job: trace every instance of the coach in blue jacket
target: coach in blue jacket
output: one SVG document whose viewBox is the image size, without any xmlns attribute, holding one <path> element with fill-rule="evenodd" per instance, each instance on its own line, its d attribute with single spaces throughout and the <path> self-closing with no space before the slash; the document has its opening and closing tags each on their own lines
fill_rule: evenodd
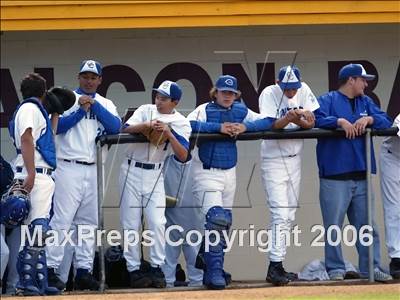
<svg viewBox="0 0 400 300">
<path fill-rule="evenodd" d="M 315 112 L 316 120 L 316 127 L 330 129 L 343 128 L 347 137 L 342 139 L 334 138 L 322 138 L 318 140 L 317 149 L 317 160 L 319 169 L 320 185 L 320 203 L 325 230 L 325 260 L 326 268 L 331 280 L 343 280 L 345 275 L 345 267 L 340 243 L 333 245 L 342 235 L 338 236 L 336 230 L 327 231 L 329 227 L 336 224 L 341 230 L 346 213 L 350 223 L 357 230 L 357 239 L 356 246 L 359 257 L 359 266 L 361 278 L 368 277 L 368 247 L 361 244 L 359 236 L 360 228 L 367 223 L 367 195 L 365 141 L 363 135 L 367 126 L 376 129 L 382 129 L 391 127 L 391 120 L 373 101 L 370 97 L 364 95 L 364 90 L 368 85 L 367 81 L 372 80 L 376 77 L 367 73 L 361 64 L 348 64 L 339 71 L 339 89 L 320 96 L 318 100 L 321 108 Z M 378 231 L 375 227 L 373 232 L 374 252 L 374 277 L 376 281 L 386 281 L 391 280 L 391 276 L 381 271 L 379 267 L 380 260 Z M 374 155 L 372 151 L 372 173 L 376 172 Z M 326 235 L 330 235 L 331 239 Z"/>
</svg>

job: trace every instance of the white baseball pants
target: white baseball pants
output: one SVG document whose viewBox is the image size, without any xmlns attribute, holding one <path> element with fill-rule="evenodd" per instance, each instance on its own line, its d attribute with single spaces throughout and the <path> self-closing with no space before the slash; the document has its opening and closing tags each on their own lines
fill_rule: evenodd
<svg viewBox="0 0 400 300">
<path fill-rule="evenodd" d="M 76 245 L 75 248 L 74 265 L 75 269 L 81 268 L 91 271 L 93 267 L 93 263 L 95 250 L 95 231 L 98 225 L 98 210 L 97 187 L 97 169 L 96 165 L 84 165 L 71 162 L 66 162 L 62 160 L 58 160 L 56 170 L 54 176 L 56 186 L 55 190 L 53 206 L 54 214 L 50 222 L 52 229 L 56 230 L 63 236 L 61 230 L 69 230 L 71 226 L 80 227 L 82 232 L 87 237 L 73 241 Z M 60 265 L 64 256 L 64 246 L 50 246 L 46 247 L 47 255 L 47 263 L 48 267 L 57 269 Z M 92 231 L 94 234 L 87 234 Z"/>
<path fill-rule="evenodd" d="M 120 219 L 123 230 L 131 230 L 139 233 L 142 221 L 142 213 L 146 221 L 146 228 L 151 232 L 154 243 L 150 248 L 149 254 L 150 262 L 153 267 L 164 265 L 165 255 L 165 238 L 164 234 L 165 230 L 166 219 L 164 214 L 165 210 L 165 200 L 164 182 L 161 168 L 157 170 L 149 170 L 136 167 L 133 160 L 129 166 L 127 159 L 122 163 L 119 182 L 121 198 Z M 124 256 L 127 262 L 127 268 L 130 273 L 140 268 L 141 259 L 140 255 L 141 235 L 139 235 L 139 241 L 133 241 L 134 235 L 129 235 L 130 238 L 123 243 L 130 243 L 124 251 Z"/>
<path fill-rule="evenodd" d="M 31 208 L 28 217 L 24 223 L 28 225 L 34 220 L 40 218 L 49 218 L 52 201 L 53 196 L 55 188 L 55 183 L 49 175 L 42 174 L 40 173 L 36 173 L 34 184 L 33 188 L 30 193 Z M 21 173 L 17 172 L 19 173 L 15 173 L 15 179 L 23 179 L 27 176 L 26 173 Z"/>
<path fill-rule="evenodd" d="M 204 215 L 204 220 L 209 209 L 214 206 L 220 206 L 226 209 L 232 209 L 235 195 L 236 183 L 236 167 L 225 170 L 213 168 L 209 169 L 204 169 L 201 163 L 195 163 L 193 166 L 193 191 L 196 203 L 200 205 L 202 214 Z"/>
<path fill-rule="evenodd" d="M 301 157 L 297 155 L 293 157 L 286 157 L 267 159 L 262 159 L 261 166 L 262 181 L 266 195 L 270 213 L 270 230 L 272 230 L 271 250 L 269 256 L 270 261 L 277 262 L 283 261 L 286 254 L 286 247 L 285 236 L 290 230 L 291 224 L 295 219 L 295 214 L 298 204 L 301 175 Z"/>
<path fill-rule="evenodd" d="M 390 153 L 385 149 L 382 149 L 380 156 L 380 179 L 384 213 L 386 244 L 390 258 L 400 258 L 400 161 L 394 154 Z"/>
</svg>

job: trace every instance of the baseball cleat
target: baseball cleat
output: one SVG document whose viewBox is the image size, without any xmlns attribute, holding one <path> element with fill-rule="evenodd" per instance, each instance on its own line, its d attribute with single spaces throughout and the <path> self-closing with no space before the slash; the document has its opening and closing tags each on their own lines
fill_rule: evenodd
<svg viewBox="0 0 400 300">
<path fill-rule="evenodd" d="M 160 267 L 151 267 L 149 273 L 148 273 L 151 279 L 151 287 L 158 288 L 164 288 L 166 287 L 166 283 L 165 276 Z"/>
<path fill-rule="evenodd" d="M 151 287 L 152 281 L 151 277 L 149 276 L 147 272 L 144 272 L 140 270 L 134 270 L 136 271 L 129 272 L 130 276 L 130 287 L 135 288 L 146 288 Z"/>
<path fill-rule="evenodd" d="M 291 272 L 286 272 L 285 270 L 285 275 L 288 279 L 290 282 L 295 281 L 299 280 L 298 279 L 298 277 L 297 273 Z"/>
<path fill-rule="evenodd" d="M 77 278 L 75 278 L 74 287 L 75 290 L 90 290 L 95 291 L 99 290 L 100 286 L 98 281 L 94 278 L 92 274 L 88 272 L 82 275 Z"/>
<path fill-rule="evenodd" d="M 390 273 L 394 279 L 398 280 L 399 278 L 400 280 L 400 258 L 392 258 L 390 264 Z"/>
<path fill-rule="evenodd" d="M 232 282 L 232 276 L 229 272 L 223 271 L 224 273 L 225 283 L 226 281 L 226 286 L 230 285 Z"/>
<path fill-rule="evenodd" d="M 349 280 L 360 279 L 361 277 L 359 273 L 354 271 L 347 271 L 344 276 L 344 280 Z"/>
<path fill-rule="evenodd" d="M 266 281 L 271 283 L 276 286 L 281 286 L 286 285 L 291 281 L 287 278 L 286 274 L 287 274 L 283 267 L 282 262 L 278 263 L 270 264 L 268 270 Z"/>
<path fill-rule="evenodd" d="M 54 287 L 61 291 L 64 291 L 66 287 L 65 283 L 61 281 L 57 275 L 56 274 L 54 269 L 52 268 L 48 268 L 48 286 L 50 287 Z"/>
</svg>

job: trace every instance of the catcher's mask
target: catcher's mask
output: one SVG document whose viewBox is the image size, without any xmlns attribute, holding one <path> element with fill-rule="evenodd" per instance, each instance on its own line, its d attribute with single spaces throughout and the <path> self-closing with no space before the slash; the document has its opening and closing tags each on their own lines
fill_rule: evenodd
<svg viewBox="0 0 400 300">
<path fill-rule="evenodd" d="M 31 207 L 29 193 L 22 187 L 23 181 L 18 179 L 13 181 L 9 188 L 7 192 L 5 192 L 1 198 L 0 205 L 0 222 L 8 228 L 14 228 L 20 225 L 25 221 L 28 216 Z"/>
</svg>

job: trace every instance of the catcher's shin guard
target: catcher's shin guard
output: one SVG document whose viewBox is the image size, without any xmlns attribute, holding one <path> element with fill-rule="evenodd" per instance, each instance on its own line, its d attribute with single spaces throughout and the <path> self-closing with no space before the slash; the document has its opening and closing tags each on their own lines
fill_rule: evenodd
<svg viewBox="0 0 400 300">
<path fill-rule="evenodd" d="M 19 277 L 19 280 L 16 286 L 16 294 L 21 295 L 30 296 L 41 295 L 36 281 L 36 261 L 37 251 L 36 251 L 25 246 L 22 251 L 19 252 L 17 262 L 17 269 Z"/>
<path fill-rule="evenodd" d="M 17 268 L 19 276 L 19 280 L 16 287 L 17 291 L 15 292 L 19 295 L 29 296 L 44 295 L 57 295 L 61 292 L 56 288 L 52 287 L 48 287 L 48 280 L 46 260 L 46 255 L 45 251 L 43 247 L 36 247 L 24 246 L 23 250 L 19 252 L 17 263 Z"/>
<path fill-rule="evenodd" d="M 198 269 L 200 269 L 204 271 L 206 270 L 206 265 L 204 259 L 205 241 L 203 236 L 203 239 L 198 253 L 196 257 L 195 266 Z M 229 273 L 224 270 L 224 276 L 226 284 L 226 286 L 230 285 L 232 282 L 232 277 L 230 273 Z"/>
<path fill-rule="evenodd" d="M 206 216 L 206 224 L 205 226 L 206 230 L 216 230 L 220 236 L 220 242 L 214 246 L 210 245 L 209 251 L 204 251 L 203 258 L 204 256 L 205 269 L 203 281 L 206 286 L 210 289 L 224 289 L 226 285 L 225 273 L 223 269 L 224 259 L 224 253 L 223 251 L 226 247 L 226 242 L 222 231 L 228 231 L 232 222 L 231 210 L 226 210 L 219 206 L 215 206 L 210 208 Z M 216 237 L 215 235 L 210 235 L 210 241 L 211 243 L 215 241 Z"/>
</svg>

